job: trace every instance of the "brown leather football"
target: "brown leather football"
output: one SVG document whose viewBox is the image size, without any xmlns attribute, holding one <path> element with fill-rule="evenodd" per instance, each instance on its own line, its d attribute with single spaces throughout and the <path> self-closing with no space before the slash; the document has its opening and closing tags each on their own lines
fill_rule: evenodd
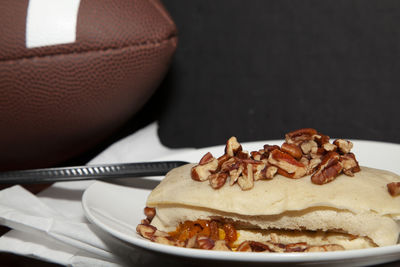
<svg viewBox="0 0 400 267">
<path fill-rule="evenodd" d="M 176 48 L 177 38 L 176 26 L 162 4 L 157 0 L 2 0 L 0 4 L 0 149 L 0 169 L 40 167 L 55 165 L 88 150 L 106 138 L 138 111 L 156 90 L 167 70 L 172 56 Z"/>
</svg>

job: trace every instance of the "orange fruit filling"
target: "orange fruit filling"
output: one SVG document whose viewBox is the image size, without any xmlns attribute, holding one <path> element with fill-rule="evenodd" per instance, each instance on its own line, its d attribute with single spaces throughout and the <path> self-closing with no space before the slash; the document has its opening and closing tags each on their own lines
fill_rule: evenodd
<svg viewBox="0 0 400 267">
<path fill-rule="evenodd" d="M 196 235 L 200 235 L 208 237 L 215 241 L 220 240 L 225 240 L 231 248 L 238 237 L 237 231 L 233 225 L 229 223 L 223 223 L 219 221 L 215 220 L 202 220 L 200 219 L 195 221 L 185 221 L 177 226 L 176 230 L 168 233 L 173 239 L 185 242 L 189 239 Z"/>
</svg>

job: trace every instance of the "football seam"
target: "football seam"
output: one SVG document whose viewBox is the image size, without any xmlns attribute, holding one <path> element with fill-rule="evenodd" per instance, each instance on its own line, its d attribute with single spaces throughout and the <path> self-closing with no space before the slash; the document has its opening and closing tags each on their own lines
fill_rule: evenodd
<svg viewBox="0 0 400 267">
<path fill-rule="evenodd" d="M 127 48 L 131 48 L 146 49 L 161 45 L 168 42 L 178 37 L 175 33 L 171 33 L 167 38 L 163 39 L 157 39 L 149 40 L 141 42 L 118 47 L 110 47 L 98 49 L 89 50 L 85 50 L 79 51 L 53 54 L 39 55 L 30 56 L 17 58 L 4 59 L 0 60 L 0 63 L 10 63 L 17 62 L 23 60 L 39 59 L 70 55 L 78 55 L 97 52 L 102 52 L 122 50 Z"/>
</svg>

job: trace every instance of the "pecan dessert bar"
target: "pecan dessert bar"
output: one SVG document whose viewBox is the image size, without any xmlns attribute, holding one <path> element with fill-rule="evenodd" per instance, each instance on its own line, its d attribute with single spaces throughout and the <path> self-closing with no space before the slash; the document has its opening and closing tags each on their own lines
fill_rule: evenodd
<svg viewBox="0 0 400 267">
<path fill-rule="evenodd" d="M 280 146 L 267 144 L 258 150 L 250 152 L 245 151 L 235 137 L 231 137 L 227 142 L 224 153 L 217 158 L 209 152 L 201 158 L 198 164 L 190 164 L 171 170 L 148 197 L 145 212 L 146 217 L 137 228 L 138 233 L 143 237 L 159 243 L 183 247 L 216 250 L 263 252 L 303 252 L 344 250 L 393 245 L 397 243 L 400 231 L 400 177 L 392 172 L 360 166 L 355 155 L 351 152 L 353 145 L 349 140 L 339 139 L 331 141 L 329 137 L 311 128 L 304 128 L 286 134 L 284 143 Z"/>
</svg>

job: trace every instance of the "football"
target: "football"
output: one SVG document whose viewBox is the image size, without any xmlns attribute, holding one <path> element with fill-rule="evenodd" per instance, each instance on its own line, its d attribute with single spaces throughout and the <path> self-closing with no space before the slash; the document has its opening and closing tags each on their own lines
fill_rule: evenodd
<svg viewBox="0 0 400 267">
<path fill-rule="evenodd" d="M 19 1 L 3 0 L 0 4 L 1 15 L 0 20 L 0 98 L 0 170 L 53 166 L 70 159 L 97 145 L 120 127 L 142 107 L 155 91 L 165 75 L 177 45 L 177 32 L 175 23 L 159 0 L 23 0 Z"/>
</svg>

